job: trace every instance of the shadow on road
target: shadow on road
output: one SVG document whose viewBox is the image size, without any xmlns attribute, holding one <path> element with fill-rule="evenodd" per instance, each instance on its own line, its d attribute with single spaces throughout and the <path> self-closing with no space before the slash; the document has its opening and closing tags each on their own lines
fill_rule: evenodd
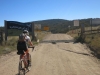
<svg viewBox="0 0 100 75">
<path fill-rule="evenodd" d="M 63 49 L 61 50 L 63 50 L 74 53 L 79 54 L 85 55 L 88 56 L 92 56 L 90 54 L 84 53 L 77 52 L 69 50 Z M 60 47 L 60 49 L 61 49 L 61 48 Z"/>
<path fill-rule="evenodd" d="M 52 44 L 57 43 L 65 43 L 74 42 L 74 40 L 44 40 L 39 43 L 54 43 Z"/>
<path fill-rule="evenodd" d="M 18 73 L 14 75 L 19 75 L 19 73 Z"/>
</svg>

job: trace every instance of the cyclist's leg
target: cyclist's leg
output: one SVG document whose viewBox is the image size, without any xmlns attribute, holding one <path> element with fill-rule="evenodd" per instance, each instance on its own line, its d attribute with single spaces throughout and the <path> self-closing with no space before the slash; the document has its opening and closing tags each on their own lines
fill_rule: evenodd
<svg viewBox="0 0 100 75">
<path fill-rule="evenodd" d="M 23 60 L 24 64 L 25 69 L 26 68 L 28 63 L 27 62 L 26 60 Z M 27 56 L 25 52 L 23 53 L 25 54 L 21 54 L 20 59 L 24 57 L 26 55 Z"/>
<path fill-rule="evenodd" d="M 25 54 L 21 54 L 20 57 L 20 59 L 22 59 L 24 55 Z"/>
<path fill-rule="evenodd" d="M 25 51 L 27 55 L 27 59 L 29 60 L 29 50 L 27 50 Z"/>
<path fill-rule="evenodd" d="M 29 50 L 26 51 L 27 57 L 28 66 L 30 61 L 28 60 L 30 59 L 29 56 Z"/>
</svg>

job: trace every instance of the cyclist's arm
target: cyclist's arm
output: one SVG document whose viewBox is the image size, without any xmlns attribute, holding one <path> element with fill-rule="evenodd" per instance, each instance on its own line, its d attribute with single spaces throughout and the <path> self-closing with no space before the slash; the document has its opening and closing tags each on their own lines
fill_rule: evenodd
<svg viewBox="0 0 100 75">
<path fill-rule="evenodd" d="M 33 47 L 34 47 L 32 42 L 30 41 L 32 40 L 29 40 L 29 44 Z"/>
<path fill-rule="evenodd" d="M 30 45 L 30 46 L 34 47 L 32 42 L 31 41 L 30 37 L 28 35 L 28 42 Z"/>
</svg>

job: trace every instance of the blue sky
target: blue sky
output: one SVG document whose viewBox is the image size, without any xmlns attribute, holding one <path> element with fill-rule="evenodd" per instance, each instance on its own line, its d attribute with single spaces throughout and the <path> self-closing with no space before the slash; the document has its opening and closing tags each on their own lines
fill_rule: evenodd
<svg viewBox="0 0 100 75">
<path fill-rule="evenodd" d="M 4 26 L 4 20 L 13 21 L 25 22 L 36 21 L 40 20 L 53 19 L 61 19 L 72 20 L 76 19 L 91 18 L 100 18 L 100 0 L 0 0 L 0 26 Z"/>
</svg>

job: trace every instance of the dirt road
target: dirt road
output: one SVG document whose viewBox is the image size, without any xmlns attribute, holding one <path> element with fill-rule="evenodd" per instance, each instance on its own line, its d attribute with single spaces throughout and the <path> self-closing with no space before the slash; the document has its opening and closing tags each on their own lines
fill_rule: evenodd
<svg viewBox="0 0 100 75">
<path fill-rule="evenodd" d="M 91 51 L 86 47 L 87 46 L 79 43 L 73 43 L 73 38 L 66 34 L 51 34 L 44 38 L 46 39 L 44 40 L 39 45 L 35 47 L 34 51 L 31 53 L 32 57 L 32 66 L 31 71 L 30 71 L 25 75 L 100 75 L 100 64 L 99 60 L 94 57 L 91 53 Z M 19 56 L 14 52 L 8 55 L 4 56 L 3 55 L 0 59 L 0 75 L 19 75 L 17 74 L 18 72 L 18 64 Z"/>
</svg>

